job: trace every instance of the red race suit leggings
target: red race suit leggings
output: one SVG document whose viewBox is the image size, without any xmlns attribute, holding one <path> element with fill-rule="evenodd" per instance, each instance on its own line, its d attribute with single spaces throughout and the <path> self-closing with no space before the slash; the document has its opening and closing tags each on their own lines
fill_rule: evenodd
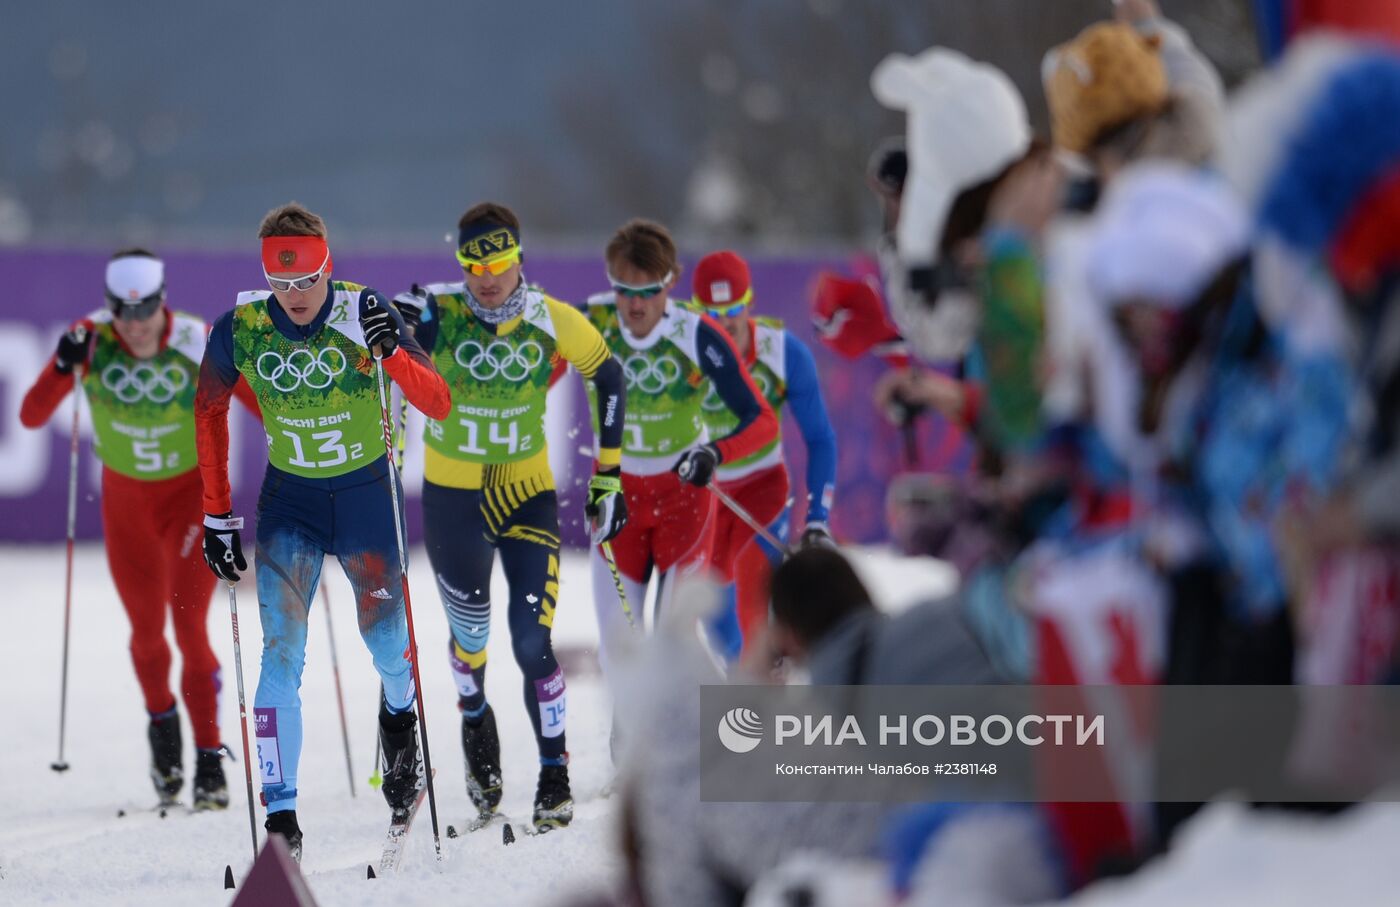
<svg viewBox="0 0 1400 907">
<path fill-rule="evenodd" d="M 221 669 L 208 640 L 207 615 L 215 579 L 202 558 L 202 482 L 198 469 L 164 480 L 137 480 L 104 468 L 102 506 L 106 551 L 112 576 L 131 625 L 130 652 L 148 713 L 168 712 L 176 703 L 170 686 L 171 652 L 165 637 L 166 614 L 170 615 L 176 642 L 182 657 L 181 688 L 197 748 L 214 749 L 222 743 L 216 715 Z"/>
</svg>

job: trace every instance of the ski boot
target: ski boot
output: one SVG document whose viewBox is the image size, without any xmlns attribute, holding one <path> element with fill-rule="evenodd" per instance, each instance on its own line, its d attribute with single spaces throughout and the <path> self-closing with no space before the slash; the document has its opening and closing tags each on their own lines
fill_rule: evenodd
<svg viewBox="0 0 1400 907">
<path fill-rule="evenodd" d="M 293 860 L 300 865 L 302 858 L 302 846 L 303 836 L 298 824 L 296 810 L 292 809 L 269 813 L 265 821 L 265 829 L 268 835 L 278 834 L 283 836 Z"/>
<path fill-rule="evenodd" d="M 542 764 L 540 772 L 533 812 L 533 825 L 538 833 L 544 833 L 554 829 L 569 826 L 573 816 L 573 804 L 568 775 L 566 754 L 558 764 Z"/>
<path fill-rule="evenodd" d="M 193 808 L 198 811 L 227 809 L 229 803 L 229 794 L 226 778 L 222 766 L 223 752 L 221 748 L 197 750 L 197 760 L 193 786 Z"/>
<path fill-rule="evenodd" d="M 426 786 L 426 778 L 419 748 L 416 730 L 417 718 L 412 710 L 397 714 L 390 713 L 386 703 L 381 699 L 379 718 L 382 758 L 382 791 L 396 821 L 410 813 L 419 793 Z"/>
<path fill-rule="evenodd" d="M 502 799 L 502 785 L 500 761 L 500 744 L 493 710 L 487 704 L 484 714 L 479 716 L 475 724 L 464 714 L 462 721 L 462 741 L 466 767 L 466 786 L 469 797 L 478 814 L 475 825 L 486 824 L 496 812 Z"/>
<path fill-rule="evenodd" d="M 181 730 L 177 711 L 173 706 L 169 711 L 152 716 L 148 729 L 148 738 L 152 753 L 150 776 L 162 807 L 173 805 L 178 802 L 178 796 L 183 784 Z"/>
</svg>

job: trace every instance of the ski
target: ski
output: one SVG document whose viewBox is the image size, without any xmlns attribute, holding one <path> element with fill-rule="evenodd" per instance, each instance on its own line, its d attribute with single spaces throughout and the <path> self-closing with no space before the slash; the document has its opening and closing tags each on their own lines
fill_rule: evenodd
<svg viewBox="0 0 1400 907">
<path fill-rule="evenodd" d="M 116 811 L 116 818 L 121 819 L 131 816 L 152 815 L 163 819 L 172 814 L 193 814 L 196 810 L 191 807 L 187 808 L 181 800 L 177 799 L 163 800 L 154 805 L 118 807 Z"/>
<path fill-rule="evenodd" d="M 392 816 L 379 864 L 378 875 L 382 876 L 397 871 L 402 857 L 405 843 L 415 817 L 427 794 L 427 784 L 425 783 L 408 809 L 401 811 L 396 810 Z"/>
<path fill-rule="evenodd" d="M 468 834 L 482 830 L 497 820 L 503 820 L 509 823 L 509 818 L 503 813 L 499 811 L 494 811 L 489 813 L 483 813 L 468 821 L 460 830 L 460 834 Z M 449 824 L 446 829 L 446 836 L 450 839 L 456 839 L 460 835 L 457 827 Z"/>
<path fill-rule="evenodd" d="M 550 829 L 539 830 L 532 823 L 515 821 L 506 813 L 497 811 L 487 815 L 480 815 L 470 821 L 460 829 L 453 825 L 448 825 L 446 829 L 446 838 L 455 839 L 471 833 L 480 831 L 499 823 L 502 829 L 503 844 L 512 844 L 518 835 L 537 836 Z"/>
</svg>

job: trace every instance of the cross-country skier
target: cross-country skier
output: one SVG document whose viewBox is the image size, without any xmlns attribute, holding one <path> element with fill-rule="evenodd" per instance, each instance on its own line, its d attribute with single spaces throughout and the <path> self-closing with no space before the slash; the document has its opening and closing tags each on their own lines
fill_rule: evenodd
<svg viewBox="0 0 1400 907">
<path fill-rule="evenodd" d="M 580 312 L 524 282 L 520 221 L 511 210 L 493 202 L 472 206 L 460 219 L 457 259 L 463 270 L 462 281 L 434 284 L 394 300 L 453 391 L 451 415 L 426 423 L 423 503 L 425 540 L 452 634 L 449 656 L 459 694 L 468 792 L 482 825 L 497 811 L 502 795 L 500 753 L 495 717 L 484 690 L 490 620 L 490 581 L 497 551 L 509 585 L 508 617 L 515 657 L 524 677 L 524 699 L 535 732 L 541 766 L 533 814 L 533 826 L 542 831 L 569 825 L 573 810 L 565 735 L 565 679 L 552 650 L 551 630 L 559 592 L 559 527 L 558 502 L 544 432 L 547 390 L 552 376 L 569 362 L 586 378 L 601 401 L 597 429 L 601 444 L 586 503 L 595 542 L 613 538 L 628 519 L 618 474 L 625 396 L 621 369 L 596 330 Z"/>
<path fill-rule="evenodd" d="M 674 242 L 663 225 L 639 219 L 624 224 L 609 241 L 605 254 L 611 290 L 588 299 L 588 316 L 622 364 L 628 395 L 622 458 L 622 481 L 630 521 L 612 544 L 630 610 L 639 622 L 651 575 L 659 575 L 658 609 L 664 608 L 677 576 L 701 568 L 707 561 L 713 533 L 714 499 L 705 489 L 720 464 L 742 461 L 776 442 L 777 421 L 725 331 L 712 318 L 672 301 L 669 294 L 682 272 Z M 605 557 L 595 546 L 592 556 L 594 594 L 604 658 L 629 626 Z M 706 431 L 701 406 L 710 390 L 733 415 L 732 431 L 712 439 Z"/>
<path fill-rule="evenodd" d="M 262 265 L 270 290 L 240 293 L 235 308 L 215 321 L 201 370 L 196 405 L 199 457 L 204 480 L 204 552 L 211 570 L 230 583 L 247 567 L 230 498 L 226 412 L 231 390 L 241 373 L 257 394 L 268 439 L 268 463 L 257 508 L 256 581 L 264 643 L 254 713 L 267 832 L 284 834 L 299 860 L 302 836 L 297 820 L 297 772 L 302 740 L 300 695 L 309 612 L 326 554 L 338 558 L 354 590 L 359 627 L 383 684 L 378 723 L 383 753 L 383 794 L 393 810 L 408 808 L 425 782 L 416 734 L 415 700 L 390 483 L 399 479 L 387 460 L 373 354 L 381 355 L 383 368 L 412 404 L 431 417 L 446 417 L 450 404 L 447 387 L 388 300 L 376 291 L 348 281 L 331 280 L 332 264 L 323 219 L 294 202 L 269 211 L 260 227 Z"/>
<path fill-rule="evenodd" d="M 163 633 L 168 609 L 182 661 L 181 687 L 196 747 L 193 805 L 198 809 L 223 809 L 229 804 L 217 717 L 220 666 L 209 642 L 206 618 L 214 582 L 203 566 L 198 540 L 201 530 L 201 486 L 195 452 L 194 390 L 209 328 L 201 318 L 167 308 L 163 261 L 145 249 L 127 249 L 114 254 L 105 269 L 106 306 L 75 322 L 59 340 L 57 350 L 24 398 L 19 418 L 27 428 L 43 427 L 74 385 L 74 369 L 79 369 L 95 432 L 94 451 L 102 462 L 102 507 L 105 545 L 111 574 L 131 625 L 130 652 L 150 718 L 148 736 L 152 752 L 150 775 L 163 804 L 174 802 L 183 784 L 183 744 L 176 702 L 170 686 L 171 653 Z M 242 381 L 234 390 L 256 413 L 256 400 Z"/>
<path fill-rule="evenodd" d="M 822 397 L 814 361 L 808 348 L 776 319 L 752 316 L 753 289 L 748 265 L 738 254 L 728 250 L 708 254 L 698 262 L 692 278 L 693 300 L 728 332 L 743 362 L 780 422 L 783 405 L 789 403 L 807 450 L 805 524 L 800 544 L 832 544 L 828 523 L 835 479 L 836 461 L 835 435 Z M 753 588 L 764 585 L 764 576 L 736 572 L 740 554 L 755 535 L 755 531 L 725 506 L 718 509 L 709 568 L 729 583 L 723 609 L 709 627 L 719 653 L 730 663 L 737 658 L 744 643 L 767 620 L 767 597 Z M 718 486 L 779 539 L 787 539 L 789 479 L 779 436 L 756 452 L 721 464 L 715 473 Z M 702 403 L 703 418 L 710 434 L 721 437 L 733 429 L 737 417 L 713 392 Z M 755 540 L 774 567 L 782 553 L 760 538 Z M 733 583 L 736 579 L 746 594 L 738 597 Z"/>
</svg>

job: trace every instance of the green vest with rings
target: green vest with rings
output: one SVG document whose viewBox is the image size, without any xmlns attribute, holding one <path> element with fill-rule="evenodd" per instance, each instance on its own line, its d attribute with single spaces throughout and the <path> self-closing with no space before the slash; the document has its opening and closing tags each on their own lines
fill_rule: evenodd
<svg viewBox="0 0 1400 907">
<path fill-rule="evenodd" d="M 438 333 L 430 356 L 452 392 L 453 410 L 447 421 L 426 420 L 425 445 L 446 458 L 482 464 L 500 464 L 522 461 L 547 450 L 544 424 L 549 379 L 557 358 L 556 330 L 542 291 L 529 286 L 522 319 L 508 334 L 497 336 L 495 326 L 483 322 L 473 314 L 467 302 L 463 282 L 431 284 L 424 288 L 437 299 Z"/>
<path fill-rule="evenodd" d="M 113 326 L 111 313 L 104 309 L 90 315 L 94 336 L 91 356 L 83 376 L 83 389 L 90 406 L 95 435 L 94 450 L 105 466 L 122 475 L 145 480 L 165 479 L 185 473 L 197 466 L 193 413 L 197 379 L 206 341 L 206 324 L 201 318 L 181 312 L 167 311 L 172 322 L 168 342 L 153 358 L 137 360 L 123 349 Z"/>
<path fill-rule="evenodd" d="M 621 469 L 629 474 L 652 475 L 669 470 L 683 451 L 708 439 L 700 406 L 711 384 L 699 365 L 698 342 L 699 314 L 672 301 L 667 302 L 667 314 L 648 338 L 639 341 L 622 327 L 617 311 L 615 293 L 605 292 L 588 298 L 587 315 L 623 368 L 626 384 L 626 402 Z M 591 410 L 596 417 L 596 395 L 590 383 L 588 390 Z"/>
<path fill-rule="evenodd" d="M 331 281 L 331 312 L 319 331 L 305 342 L 293 341 L 275 328 L 269 311 L 270 291 L 240 292 L 233 316 L 234 363 L 258 398 L 268 445 L 268 462 L 280 470 L 315 479 L 339 476 L 372 463 L 386 454 L 375 362 L 365 344 L 357 313 L 362 285 L 343 281 Z"/>
<path fill-rule="evenodd" d="M 760 392 L 768 402 L 779 422 L 779 432 L 773 441 L 746 457 L 720 464 L 716 474 L 722 479 L 736 479 L 765 467 L 781 462 L 781 410 L 786 400 L 784 341 L 784 326 L 781 320 L 762 316 L 753 318 L 753 335 L 751 339 L 756 355 L 749 371 Z M 711 437 L 724 437 L 738 428 L 738 418 L 711 388 L 702 404 L 703 417 Z"/>
</svg>

